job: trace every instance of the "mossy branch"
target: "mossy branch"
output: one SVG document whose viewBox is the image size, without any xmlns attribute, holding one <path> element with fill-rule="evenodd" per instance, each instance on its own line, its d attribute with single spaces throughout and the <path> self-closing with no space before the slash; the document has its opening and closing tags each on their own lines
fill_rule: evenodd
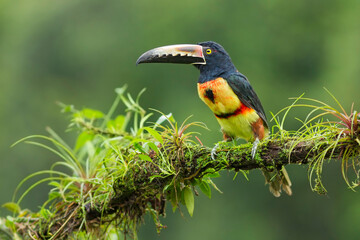
<svg viewBox="0 0 360 240">
<path fill-rule="evenodd" d="M 193 140 L 194 133 L 186 131 L 193 126 L 204 126 L 198 122 L 178 124 L 171 115 L 162 115 L 155 124 L 147 125 L 147 121 L 151 114 L 147 114 L 138 104 L 139 97 L 134 100 L 130 95 L 124 95 L 125 88 L 117 90 L 118 97 L 107 115 L 95 110 L 87 109 L 79 111 L 70 106 L 63 106 L 64 110 L 73 114 L 72 126 L 81 129 L 75 148 L 71 149 L 55 132 L 48 128 L 51 137 L 31 136 L 21 140 L 47 149 L 58 155 L 63 160 L 55 163 L 51 170 L 35 173 L 21 182 L 18 188 L 31 177 L 46 174 L 52 175 L 35 183 L 16 201 L 4 205 L 18 215 L 13 218 L 9 216 L 5 222 L 7 229 L 0 229 L 7 236 L 22 237 L 26 239 L 61 239 L 72 237 L 79 239 L 110 239 L 115 234 L 121 233 L 136 239 L 137 227 L 147 212 L 153 216 L 158 232 L 164 227 L 160 222 L 159 217 L 165 214 L 165 203 L 170 202 L 175 210 L 180 204 L 184 204 L 191 216 L 194 210 L 194 197 L 195 187 L 199 188 L 206 196 L 211 196 L 211 186 L 217 189 L 212 180 L 221 170 L 242 171 L 245 175 L 248 170 L 259 168 L 277 172 L 286 164 L 309 164 L 309 182 L 316 182 L 312 189 L 322 194 L 326 192 L 321 180 L 323 164 L 325 160 L 340 160 L 343 176 L 349 187 L 353 189 L 359 185 L 360 141 L 360 115 L 352 110 L 350 115 L 340 112 L 326 104 L 316 100 L 311 100 L 321 105 L 297 104 L 298 100 L 309 100 L 302 97 L 296 100 L 292 106 L 284 109 L 284 116 L 282 121 L 276 119 L 271 136 L 259 143 L 255 158 L 251 157 L 252 144 L 219 143 L 215 160 L 211 156 L 211 148 L 205 147 Z M 49 194 L 49 199 L 37 213 L 19 209 L 20 202 L 30 189 L 45 181 L 49 181 L 49 185 L 53 187 Z M 283 129 L 284 120 L 289 110 L 296 106 L 309 106 L 321 112 L 313 118 L 309 115 L 302 128 L 295 132 L 288 132 Z M 126 114 L 111 118 L 112 113 L 120 99 L 128 109 Z M 339 122 L 317 121 L 325 112 L 338 118 Z M 54 169 L 61 165 L 72 171 L 72 175 Z M 355 177 L 351 183 L 348 179 L 348 169 L 353 169 Z M 35 139 L 50 142 L 54 147 L 31 140 Z M 130 131 L 126 130 L 133 119 Z"/>
</svg>

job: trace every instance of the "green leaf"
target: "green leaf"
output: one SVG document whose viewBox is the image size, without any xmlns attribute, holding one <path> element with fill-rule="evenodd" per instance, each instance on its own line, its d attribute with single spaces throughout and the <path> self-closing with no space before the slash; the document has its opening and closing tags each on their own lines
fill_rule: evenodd
<svg viewBox="0 0 360 240">
<path fill-rule="evenodd" d="M 100 111 L 87 108 L 85 108 L 79 113 L 81 113 L 83 117 L 90 119 L 94 119 L 103 118 L 105 114 Z"/>
<path fill-rule="evenodd" d="M 125 116 L 121 115 L 117 116 L 114 120 L 109 120 L 107 123 L 107 128 L 111 130 L 118 130 L 116 131 L 122 130 L 122 128 L 125 122 Z"/>
<path fill-rule="evenodd" d="M 155 130 L 149 127 L 144 127 L 145 130 L 150 134 L 158 141 L 162 144 L 163 144 L 163 139 L 159 133 Z"/>
<path fill-rule="evenodd" d="M 203 172 L 204 175 L 209 173 L 213 173 L 217 171 L 213 168 L 209 168 L 207 169 Z"/>
<path fill-rule="evenodd" d="M 141 153 L 146 154 L 146 153 L 143 149 L 141 145 L 137 142 L 134 142 L 133 145 L 136 149 L 140 151 Z"/>
<path fill-rule="evenodd" d="M 147 155 L 143 154 L 141 154 L 140 153 L 139 158 L 146 161 L 153 162 L 151 158 Z"/>
<path fill-rule="evenodd" d="M 84 146 L 86 143 L 87 142 L 93 140 L 94 136 L 94 135 L 88 132 L 82 132 L 78 137 L 76 143 L 75 150 L 77 150 Z"/>
<path fill-rule="evenodd" d="M 66 104 L 62 105 L 62 112 L 65 113 L 74 112 L 75 109 L 73 105 L 64 105 Z"/>
<path fill-rule="evenodd" d="M 60 189 L 62 186 L 59 182 L 55 181 L 52 181 L 47 184 L 50 186 L 54 186 L 56 188 Z"/>
<path fill-rule="evenodd" d="M 158 154 L 159 154 L 159 150 L 157 146 L 152 142 L 148 142 L 147 145 L 154 151 Z"/>
<path fill-rule="evenodd" d="M 177 208 L 177 204 L 175 202 L 174 204 L 172 200 L 171 205 L 172 203 L 172 210 L 174 214 Z"/>
<path fill-rule="evenodd" d="M 208 177 L 213 178 L 217 178 L 221 176 L 219 173 L 220 172 L 215 172 L 213 173 L 209 173 L 205 175 Z"/>
<path fill-rule="evenodd" d="M 159 178 L 164 178 L 164 176 L 160 175 L 153 175 L 149 177 L 150 181 L 150 183 L 154 180 L 152 179 Z"/>
<path fill-rule="evenodd" d="M 12 212 L 13 213 L 19 214 L 21 210 L 20 206 L 17 204 L 13 202 L 8 202 L 4 204 L 1 206 Z"/>
<path fill-rule="evenodd" d="M 121 129 L 123 127 L 125 120 L 125 116 L 123 115 L 118 115 L 115 119 L 115 123 L 116 129 Z"/>
<path fill-rule="evenodd" d="M 168 191 L 169 191 L 169 192 L 174 190 L 174 187 L 172 182 L 170 182 L 170 183 L 166 185 L 163 189 L 163 191 L 164 193 Z"/>
<path fill-rule="evenodd" d="M 14 221 L 15 221 L 13 217 L 9 216 L 6 217 L 5 226 L 10 229 L 14 232 L 16 232 L 16 228 L 17 229 L 15 224 Z"/>
<path fill-rule="evenodd" d="M 55 198 L 60 198 L 63 196 L 58 192 L 52 191 L 54 192 L 50 192 L 49 194 L 49 198 L 48 196 L 49 200 L 57 199 Z"/>
<path fill-rule="evenodd" d="M 41 208 L 40 212 L 39 212 L 42 217 L 46 219 L 49 219 L 53 214 L 48 209 L 42 208 Z"/>
<path fill-rule="evenodd" d="M 201 181 L 201 184 L 200 182 L 199 187 L 204 194 L 210 199 L 211 199 L 211 189 L 208 183 L 207 183 L 203 181 Z"/>
<path fill-rule="evenodd" d="M 163 122 L 167 120 L 174 123 L 175 121 L 174 117 L 173 117 L 172 113 L 170 113 L 166 115 L 161 115 L 158 119 L 155 124 L 155 127 L 162 124 Z"/>
<path fill-rule="evenodd" d="M 124 86 L 120 88 L 116 88 L 115 91 L 118 95 L 123 95 L 125 92 L 127 88 L 127 87 L 126 83 Z"/>
<path fill-rule="evenodd" d="M 190 216 L 193 216 L 194 206 L 194 197 L 193 192 L 189 187 L 185 187 L 183 190 L 185 204 L 189 213 Z"/>
<path fill-rule="evenodd" d="M 249 179 L 247 175 L 249 172 L 249 171 L 240 170 L 243 175 L 248 182 L 249 180 Z"/>
<path fill-rule="evenodd" d="M 178 201 L 180 200 L 181 196 L 181 191 L 179 187 L 179 184 L 173 185 L 176 183 L 172 182 L 175 180 L 173 179 L 169 184 L 164 187 L 163 192 L 168 194 L 167 195 L 166 197 L 171 203 L 172 207 L 172 211 L 175 212 L 178 206 Z"/>
<path fill-rule="evenodd" d="M 211 179 L 208 179 L 207 182 L 211 185 L 212 185 L 214 189 L 218 191 L 218 192 L 222 194 L 223 193 L 215 184 Z"/>
</svg>

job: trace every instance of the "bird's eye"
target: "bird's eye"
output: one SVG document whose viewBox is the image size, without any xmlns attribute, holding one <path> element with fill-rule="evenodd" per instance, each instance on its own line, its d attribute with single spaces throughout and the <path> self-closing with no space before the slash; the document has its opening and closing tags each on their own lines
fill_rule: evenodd
<svg viewBox="0 0 360 240">
<path fill-rule="evenodd" d="M 206 49 L 206 54 L 211 54 L 212 52 L 212 50 L 210 49 Z"/>
</svg>

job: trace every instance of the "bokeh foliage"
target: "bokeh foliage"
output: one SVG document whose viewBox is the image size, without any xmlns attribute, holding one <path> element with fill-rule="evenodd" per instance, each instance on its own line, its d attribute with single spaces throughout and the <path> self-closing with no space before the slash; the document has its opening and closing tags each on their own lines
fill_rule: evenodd
<svg viewBox="0 0 360 240">
<path fill-rule="evenodd" d="M 360 68 L 359 42 L 360 38 L 360 3 L 356 0 L 300 1 L 292 2 L 283 0 L 269 1 L 222 1 L 218 0 L 180 1 L 93 1 L 78 0 L 53 1 L 37 0 L 26 2 L 3 0 L 0 4 L 0 116 L 1 126 L 0 146 L 1 160 L 0 203 L 9 201 L 16 186 L 24 177 L 33 172 L 49 168 L 55 160 L 52 156 L 28 146 L 9 148 L 12 143 L 27 135 L 45 133 L 45 127 L 49 125 L 58 132 L 64 131 L 66 124 L 54 102 L 58 100 L 78 106 L 102 108 L 112 102 L 114 88 L 129 82 L 130 91 L 135 93 L 144 87 L 148 89 L 143 98 L 143 108 L 152 107 L 185 118 L 193 113 L 193 120 L 205 122 L 211 131 L 203 131 L 201 139 L 205 144 L 210 146 L 221 138 L 216 121 L 197 96 L 195 84 L 198 72 L 188 66 L 158 65 L 135 67 L 134 61 L 144 50 L 161 45 L 177 43 L 192 43 L 211 39 L 222 44 L 230 54 L 235 64 L 250 80 L 263 103 L 266 112 L 275 112 L 289 104 L 289 97 L 299 96 L 303 92 L 316 99 L 328 98 L 322 87 L 324 86 L 337 96 L 346 109 L 355 101 L 355 108 L 359 110 Z M 169 213 L 164 223 L 176 227 L 163 231 L 159 239 L 218 239 L 220 235 L 225 239 L 233 239 L 239 236 L 250 239 L 270 238 L 289 239 L 317 238 L 322 239 L 353 238 L 359 231 L 350 224 L 358 220 L 360 207 L 354 193 L 345 189 L 337 166 L 331 167 L 323 174 L 330 197 L 321 197 L 311 194 L 306 177 L 306 170 L 288 168 L 294 183 L 294 196 L 290 198 L 275 199 L 263 189 L 261 175 L 254 173 L 254 180 L 247 184 L 232 181 L 232 175 L 225 175 L 216 182 L 225 194 L 214 194 L 211 202 L 201 197 L 191 222 Z M 47 188 L 43 187 L 23 200 L 27 206 L 36 210 L 46 197 Z M 147 232 L 146 225 L 140 234 L 144 238 L 157 238 L 151 226 Z M 295 120 L 288 122 L 287 129 L 296 129 L 300 124 Z M 306 115 L 303 111 L 297 109 L 289 119 Z M 71 132 L 66 138 L 71 139 Z"/>
</svg>

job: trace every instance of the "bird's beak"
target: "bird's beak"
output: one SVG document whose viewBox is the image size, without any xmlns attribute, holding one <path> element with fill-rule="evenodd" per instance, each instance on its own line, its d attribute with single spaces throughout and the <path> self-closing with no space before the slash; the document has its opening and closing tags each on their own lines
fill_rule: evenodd
<svg viewBox="0 0 360 240">
<path fill-rule="evenodd" d="M 203 53 L 203 48 L 201 45 L 189 44 L 180 44 L 178 45 L 170 45 L 156 48 L 148 51 L 144 53 L 140 56 L 136 62 L 136 64 L 147 63 L 171 63 L 194 64 L 206 64 L 206 62 Z"/>
</svg>

